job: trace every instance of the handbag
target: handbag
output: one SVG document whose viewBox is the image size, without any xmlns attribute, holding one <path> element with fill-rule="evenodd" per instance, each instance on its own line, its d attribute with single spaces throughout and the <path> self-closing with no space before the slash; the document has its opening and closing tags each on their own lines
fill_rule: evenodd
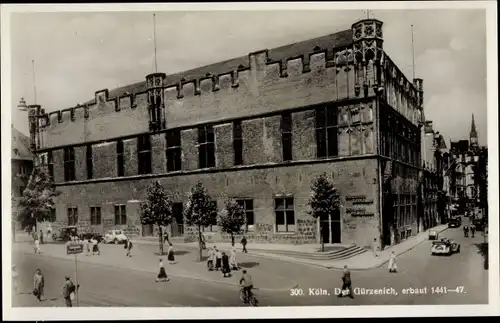
<svg viewBox="0 0 500 323">
<path fill-rule="evenodd" d="M 70 298 L 73 302 L 76 298 L 76 296 L 74 292 L 71 292 L 70 294 Z"/>
<path fill-rule="evenodd" d="M 38 296 L 39 292 L 38 289 L 35 288 L 32 293 L 33 293 L 34 296 Z"/>
</svg>

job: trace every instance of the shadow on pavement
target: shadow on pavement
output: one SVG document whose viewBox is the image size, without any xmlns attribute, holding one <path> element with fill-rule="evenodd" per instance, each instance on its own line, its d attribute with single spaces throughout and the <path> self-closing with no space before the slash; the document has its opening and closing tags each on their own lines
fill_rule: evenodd
<svg viewBox="0 0 500 323">
<path fill-rule="evenodd" d="M 238 262 L 238 266 L 242 268 L 252 268 L 256 267 L 260 265 L 258 262 Z"/>
<path fill-rule="evenodd" d="M 191 253 L 190 251 L 182 250 L 176 250 L 178 251 L 174 251 L 174 255 L 183 255 Z"/>
<path fill-rule="evenodd" d="M 484 261 L 484 262 L 483 266 L 485 270 L 488 270 L 489 266 L 488 253 L 488 243 L 479 243 L 474 245 L 478 248 L 478 254 L 479 254 L 483 257 Z"/>
</svg>

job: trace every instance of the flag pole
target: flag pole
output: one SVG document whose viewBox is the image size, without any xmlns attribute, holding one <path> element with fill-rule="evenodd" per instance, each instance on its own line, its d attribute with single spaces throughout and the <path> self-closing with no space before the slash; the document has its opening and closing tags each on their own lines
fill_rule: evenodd
<svg viewBox="0 0 500 323">
<path fill-rule="evenodd" d="M 411 29 L 412 43 L 412 69 L 413 79 L 415 79 L 415 57 L 414 40 L 414 36 L 413 25 L 411 25 Z"/>
<path fill-rule="evenodd" d="M 158 71 L 157 64 L 157 52 L 156 35 L 156 23 L 155 14 L 153 14 L 153 18 L 154 36 L 154 63 L 155 73 L 159 72 Z"/>
</svg>

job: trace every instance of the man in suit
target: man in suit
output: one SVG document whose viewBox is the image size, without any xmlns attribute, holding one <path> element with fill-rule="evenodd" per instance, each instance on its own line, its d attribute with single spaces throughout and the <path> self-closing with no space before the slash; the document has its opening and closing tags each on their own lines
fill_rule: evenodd
<svg viewBox="0 0 500 323">
<path fill-rule="evenodd" d="M 339 297 L 343 297 L 342 291 L 343 292 L 344 290 L 348 290 L 349 294 L 347 295 L 352 299 L 354 298 L 353 293 L 352 287 L 351 274 L 346 265 L 345 264 L 342 277 L 343 284 L 342 285 L 341 291 L 338 296 Z"/>
</svg>

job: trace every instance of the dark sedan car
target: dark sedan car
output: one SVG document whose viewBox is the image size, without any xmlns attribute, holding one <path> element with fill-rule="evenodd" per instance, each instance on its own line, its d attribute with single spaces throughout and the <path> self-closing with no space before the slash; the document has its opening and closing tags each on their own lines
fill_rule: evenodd
<svg viewBox="0 0 500 323">
<path fill-rule="evenodd" d="M 451 218 L 448 223 L 448 227 L 451 228 L 459 228 L 462 224 L 462 222 L 460 218 L 458 217 L 454 218 Z"/>
</svg>

